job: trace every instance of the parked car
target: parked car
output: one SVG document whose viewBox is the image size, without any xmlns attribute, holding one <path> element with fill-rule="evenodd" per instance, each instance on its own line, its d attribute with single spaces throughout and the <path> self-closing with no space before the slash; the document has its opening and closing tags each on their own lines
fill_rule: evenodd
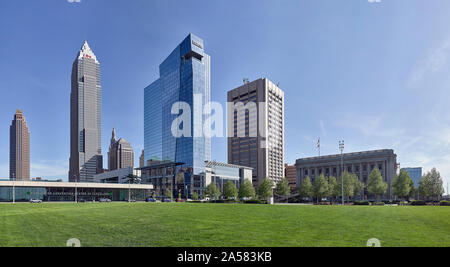
<svg viewBox="0 0 450 267">
<path fill-rule="evenodd" d="M 132 203 L 138 202 L 134 199 L 132 199 L 130 200 L 128 201 Z"/>
<path fill-rule="evenodd" d="M 146 202 L 156 202 L 156 199 L 152 198 L 148 198 L 147 197 Z"/>
<path fill-rule="evenodd" d="M 176 198 L 176 202 L 185 202 L 185 200 L 183 199 L 178 198 L 177 200 Z"/>
<path fill-rule="evenodd" d="M 99 202 L 111 202 L 111 200 L 107 198 L 103 198 L 99 199 Z"/>
<path fill-rule="evenodd" d="M 35 199 L 31 199 L 30 202 L 31 203 L 37 204 L 42 203 L 42 200 Z"/>
<path fill-rule="evenodd" d="M 163 198 L 162 201 L 163 202 L 172 202 L 171 199 L 167 198 Z"/>
<path fill-rule="evenodd" d="M 80 203 L 85 203 L 87 201 L 85 199 L 81 199 L 77 201 Z"/>
</svg>

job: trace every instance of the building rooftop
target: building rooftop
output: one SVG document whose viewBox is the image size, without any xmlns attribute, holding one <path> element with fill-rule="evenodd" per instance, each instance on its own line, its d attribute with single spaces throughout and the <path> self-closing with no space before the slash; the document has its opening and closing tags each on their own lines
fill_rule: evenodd
<svg viewBox="0 0 450 267">
<path fill-rule="evenodd" d="M 241 169 L 246 169 L 253 170 L 253 168 L 245 166 L 236 165 L 219 162 L 213 161 L 205 161 L 205 167 L 211 167 L 216 166 L 225 167 Z"/>
<path fill-rule="evenodd" d="M 369 156 L 373 155 L 374 156 L 382 154 L 394 154 L 394 150 L 390 149 L 383 149 L 379 150 L 363 151 L 359 152 L 345 153 L 344 152 L 343 157 L 348 159 L 348 158 L 364 156 Z M 314 161 L 329 160 L 342 157 L 341 156 L 341 154 L 332 154 L 334 155 L 330 155 L 314 157 L 301 158 L 296 160 L 296 163 L 303 162 Z"/>
</svg>

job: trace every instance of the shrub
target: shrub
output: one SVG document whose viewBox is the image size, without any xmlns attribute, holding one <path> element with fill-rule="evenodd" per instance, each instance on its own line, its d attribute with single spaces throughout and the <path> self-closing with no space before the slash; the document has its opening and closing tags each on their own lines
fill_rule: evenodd
<svg viewBox="0 0 450 267">
<path fill-rule="evenodd" d="M 383 206 L 386 204 L 383 202 L 376 202 L 372 204 L 375 206 Z"/>
<path fill-rule="evenodd" d="M 249 200 L 243 202 L 246 204 L 266 204 L 266 201 L 263 201 L 256 199 L 252 200 Z"/>
<path fill-rule="evenodd" d="M 332 205 L 332 203 L 330 202 L 320 202 L 318 203 L 313 204 L 315 205 Z"/>
<path fill-rule="evenodd" d="M 444 200 L 440 202 L 440 206 L 450 206 L 450 201 L 449 201 Z"/>
<path fill-rule="evenodd" d="M 353 202 L 353 205 L 366 205 L 366 206 L 370 205 L 370 202 L 368 201 L 357 201 Z"/>
<path fill-rule="evenodd" d="M 211 200 L 208 202 L 213 203 L 223 203 L 221 204 L 228 203 L 237 203 L 237 201 L 233 200 L 229 199 L 231 200 L 227 200 L 219 199 L 221 200 L 217 199 L 219 200 Z"/>
<path fill-rule="evenodd" d="M 391 201 L 384 201 L 385 204 L 394 205 L 395 204 L 399 204 L 402 202 L 399 200 L 395 200 Z"/>
<path fill-rule="evenodd" d="M 410 204 L 410 205 L 415 206 L 424 206 L 428 204 L 424 201 L 422 200 L 414 200 L 416 201 L 412 201 Z"/>
</svg>

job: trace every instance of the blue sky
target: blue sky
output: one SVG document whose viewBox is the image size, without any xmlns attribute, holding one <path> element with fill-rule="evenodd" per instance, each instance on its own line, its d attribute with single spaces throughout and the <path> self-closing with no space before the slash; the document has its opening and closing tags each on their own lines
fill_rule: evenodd
<svg viewBox="0 0 450 267">
<path fill-rule="evenodd" d="M 0 118 L 0 177 L 8 177 L 9 143 L 9 126 L 16 108 L 23 108 L 31 131 L 31 176 L 67 179 L 69 152 L 69 106 L 71 65 L 85 37 L 101 62 L 103 94 L 103 153 L 106 154 L 112 128 L 116 127 L 118 136 L 130 140 L 135 150 L 136 163 L 143 145 L 143 88 L 158 78 L 158 66 L 190 31 L 204 39 L 206 51 L 212 58 L 212 100 L 225 103 L 227 91 L 242 84 L 242 78 L 256 79 L 266 77 L 279 84 L 286 94 L 286 161 L 293 164 L 296 158 L 317 155 L 316 142 L 321 137 L 322 154 L 338 153 L 338 140 L 346 139 L 346 152 L 387 148 L 394 148 L 402 167 L 422 166 L 427 170 L 435 166 L 450 183 L 450 112 L 446 111 L 450 98 L 450 2 L 446 0 L 425 1 L 405 0 L 383 0 L 379 3 L 370 3 L 366 0 L 282 0 L 272 1 L 254 0 L 202 1 L 144 0 L 83 0 L 79 3 L 70 3 L 66 0 L 15 1 L 0 1 Z M 213 159 L 226 162 L 226 139 L 217 137 L 213 142 Z"/>
</svg>

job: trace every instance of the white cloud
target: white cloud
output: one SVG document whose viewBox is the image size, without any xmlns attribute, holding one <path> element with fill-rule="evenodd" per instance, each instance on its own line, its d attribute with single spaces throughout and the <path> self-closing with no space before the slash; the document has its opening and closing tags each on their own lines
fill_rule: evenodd
<svg viewBox="0 0 450 267">
<path fill-rule="evenodd" d="M 405 129 L 393 128 L 389 128 L 386 124 L 389 120 L 382 115 L 373 116 L 371 115 L 361 115 L 349 114 L 336 121 L 336 126 L 350 129 L 356 131 L 360 133 L 366 137 L 394 137 L 405 134 Z"/>
<path fill-rule="evenodd" d="M 407 124 L 400 119 L 391 116 L 389 121 L 383 116 L 373 116 L 361 114 L 344 117 L 336 122 L 337 126 L 348 129 L 352 132 L 353 142 L 346 143 L 347 151 L 360 151 L 372 148 L 392 148 L 398 156 L 398 162 L 400 162 L 402 167 L 423 167 L 423 172 L 425 173 L 435 167 L 440 172 L 445 184 L 450 181 L 450 125 L 447 114 L 443 108 L 440 112 L 432 112 L 421 119 L 421 126 L 416 129 L 409 128 Z"/>
<path fill-rule="evenodd" d="M 410 78 L 409 85 L 413 87 L 422 82 L 423 79 L 428 75 L 440 71 L 448 62 L 450 58 L 450 39 L 444 42 L 444 43 L 423 59 L 417 63 L 413 70 Z"/>
</svg>

